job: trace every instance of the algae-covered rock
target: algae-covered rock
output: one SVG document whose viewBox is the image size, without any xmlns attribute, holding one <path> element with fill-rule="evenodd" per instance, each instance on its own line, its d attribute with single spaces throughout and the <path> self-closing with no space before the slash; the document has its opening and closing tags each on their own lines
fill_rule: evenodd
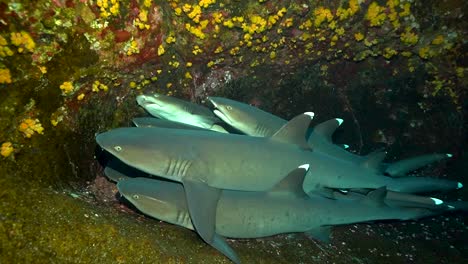
<svg viewBox="0 0 468 264">
<path fill-rule="evenodd" d="M 337 116 L 346 120 L 335 136 L 335 142 L 350 145 L 350 150 L 363 155 L 382 146 L 389 151 L 389 159 L 394 160 L 429 152 L 449 152 L 454 154 L 454 160 L 421 171 L 463 181 L 467 163 L 466 90 L 467 82 L 465 1 L 459 1 L 234 1 L 148 1 L 144 0 L 84 1 L 8 0 L 0 4 L 0 263 L 72 263 L 230 263 L 223 256 L 208 246 L 193 232 L 141 216 L 118 201 L 115 187 L 102 177 L 105 155 L 95 146 L 95 134 L 119 126 L 131 126 L 132 117 L 147 115 L 136 105 L 135 96 L 142 93 L 159 92 L 204 104 L 207 95 L 223 96 L 249 103 L 288 119 L 304 111 L 315 111 L 317 123 Z M 466 218 L 450 215 L 420 222 L 374 225 L 358 225 L 337 228 L 331 245 L 326 245 L 310 240 L 301 234 L 276 236 L 271 238 L 229 241 L 245 263 L 374 263 L 379 262 L 460 263 L 468 257 Z M 451 199 L 468 197 L 466 191 L 450 194 Z"/>
</svg>

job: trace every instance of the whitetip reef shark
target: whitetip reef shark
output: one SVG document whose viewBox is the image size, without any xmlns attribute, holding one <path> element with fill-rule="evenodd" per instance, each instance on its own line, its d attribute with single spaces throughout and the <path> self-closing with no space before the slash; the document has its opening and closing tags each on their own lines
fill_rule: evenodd
<svg viewBox="0 0 468 264">
<path fill-rule="evenodd" d="M 216 117 L 210 109 L 206 107 L 170 96 L 163 95 L 163 94 L 154 93 L 150 95 L 138 95 L 136 99 L 138 104 L 146 110 L 151 115 L 159 118 L 177 122 L 225 133 L 228 132 L 218 123 L 222 123 L 220 119 Z"/>
<path fill-rule="evenodd" d="M 223 189 L 242 191 L 268 191 L 300 164 L 312 164 L 315 168 L 309 172 L 306 179 L 313 178 L 322 185 L 332 188 L 378 188 L 385 186 L 392 191 L 411 191 L 423 185 L 437 185 L 452 188 L 453 182 L 435 179 L 408 177 L 396 179 L 377 174 L 373 169 L 364 170 L 361 168 L 373 168 L 381 161 L 373 158 L 366 167 L 358 166 L 311 150 L 306 140 L 306 135 L 313 113 L 307 112 L 292 119 L 271 137 L 258 137 L 193 130 L 158 128 L 119 128 L 96 135 L 96 141 L 101 147 L 125 163 L 146 173 L 183 183 L 188 207 L 195 228 L 205 242 L 217 248 L 229 248 L 226 243 L 215 235 L 215 223 L 217 203 Z"/>
<path fill-rule="evenodd" d="M 353 154 L 332 143 L 332 134 L 344 121 L 339 118 L 335 118 L 314 126 L 312 130 L 308 132 L 308 142 L 314 151 L 321 152 L 327 155 L 376 171 L 394 178 L 406 176 L 408 172 L 413 171 L 426 165 L 453 156 L 450 154 L 428 154 L 406 159 L 389 164 L 382 162 L 385 157 L 385 152 L 375 152 L 365 156 L 361 156 Z M 250 105 L 226 98 L 218 97 L 207 97 L 215 107 L 214 114 L 231 126 L 248 135 L 261 137 L 270 136 L 288 121 Z M 423 192 L 440 191 L 463 188 L 462 184 L 457 182 L 442 180 L 436 182 L 432 179 L 428 178 L 428 182 L 423 182 L 413 177 L 408 177 L 401 180 L 402 188 L 393 190 L 401 192 Z M 327 178 L 328 182 L 319 177 L 307 177 L 304 183 L 304 191 L 309 192 L 319 190 L 321 185 L 330 188 L 340 188 L 332 182 L 338 179 Z M 415 180 L 422 183 L 417 189 L 413 184 Z M 411 186 L 411 189 L 405 189 L 404 186 Z M 342 176 L 352 178 L 351 176 Z"/>
<path fill-rule="evenodd" d="M 302 182 L 308 166 L 301 166 L 291 172 L 287 177 L 268 192 L 248 192 L 223 190 L 221 194 L 217 205 L 215 223 L 215 241 L 223 241 L 221 237 L 240 238 L 254 238 L 270 236 L 283 233 L 302 232 L 315 239 L 329 242 L 331 226 L 380 220 L 411 220 L 441 214 L 449 210 L 447 209 L 434 211 L 422 208 L 400 208 L 387 206 L 383 201 L 386 192 L 386 188 L 379 188 L 358 199 L 350 200 L 332 200 L 319 196 L 309 197 L 302 191 Z M 143 213 L 160 220 L 194 230 L 185 195 L 184 187 L 178 183 L 145 178 L 132 178 L 123 181 L 119 181 L 117 185 L 119 193 Z M 222 243 L 215 243 L 211 244 L 235 263 L 240 263 L 240 260 L 232 248 L 226 246 Z"/>
</svg>

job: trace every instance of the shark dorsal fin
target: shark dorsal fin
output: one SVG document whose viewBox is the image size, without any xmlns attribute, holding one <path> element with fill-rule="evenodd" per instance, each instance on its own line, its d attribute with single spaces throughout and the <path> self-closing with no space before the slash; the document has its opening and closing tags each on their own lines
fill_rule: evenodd
<svg viewBox="0 0 468 264">
<path fill-rule="evenodd" d="M 303 184 L 305 176 L 307 173 L 309 168 L 309 164 L 303 164 L 293 170 L 284 178 L 277 184 L 271 189 L 271 192 L 291 192 L 297 194 L 305 194 L 303 190 Z"/>
<path fill-rule="evenodd" d="M 367 194 L 365 198 L 365 202 L 375 206 L 380 206 L 378 207 L 385 206 L 384 198 L 385 200 L 387 193 L 387 188 L 384 186 L 372 191 L 371 191 Z"/>
<path fill-rule="evenodd" d="M 374 169 L 378 170 L 381 166 L 383 160 L 385 159 L 386 153 L 385 151 L 378 150 L 371 153 L 366 156 L 366 160 L 362 163 L 363 166 L 370 169 Z"/>
<path fill-rule="evenodd" d="M 335 118 L 321 123 L 315 126 L 313 129 L 314 134 L 320 135 L 321 136 L 329 142 L 332 143 L 332 136 L 336 129 L 342 124 L 343 120 L 338 118 Z"/>
<path fill-rule="evenodd" d="M 306 140 L 307 131 L 311 121 L 313 119 L 314 113 L 312 112 L 307 112 L 293 118 L 279 129 L 271 138 L 273 140 L 285 143 L 293 144 L 297 145 L 303 149 L 311 149 L 309 145 Z"/>
</svg>

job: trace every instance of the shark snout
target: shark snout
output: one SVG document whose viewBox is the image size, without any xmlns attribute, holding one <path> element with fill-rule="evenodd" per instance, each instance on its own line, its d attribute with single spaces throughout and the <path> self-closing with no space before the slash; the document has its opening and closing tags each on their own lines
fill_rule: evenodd
<svg viewBox="0 0 468 264">
<path fill-rule="evenodd" d="M 138 95 L 136 99 L 138 105 L 143 106 L 143 107 L 150 104 L 158 107 L 162 107 L 161 103 L 155 98 L 159 96 L 156 96 Z"/>
<path fill-rule="evenodd" d="M 217 97 L 207 97 L 207 98 L 212 104 L 215 108 L 218 108 L 217 99 Z"/>
</svg>

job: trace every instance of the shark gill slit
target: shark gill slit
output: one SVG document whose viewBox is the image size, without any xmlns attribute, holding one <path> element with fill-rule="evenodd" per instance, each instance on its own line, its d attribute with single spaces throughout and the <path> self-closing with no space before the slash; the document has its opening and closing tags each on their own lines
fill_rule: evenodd
<svg viewBox="0 0 468 264">
<path fill-rule="evenodd" d="M 171 158 L 169 161 L 166 171 L 166 175 L 174 176 L 178 176 L 182 177 L 185 176 L 193 161 L 184 159 L 176 158 Z"/>
<path fill-rule="evenodd" d="M 267 128 L 262 124 L 261 123 L 257 123 L 255 130 L 255 131 L 257 135 L 261 135 L 264 136 L 266 132 Z"/>
</svg>

